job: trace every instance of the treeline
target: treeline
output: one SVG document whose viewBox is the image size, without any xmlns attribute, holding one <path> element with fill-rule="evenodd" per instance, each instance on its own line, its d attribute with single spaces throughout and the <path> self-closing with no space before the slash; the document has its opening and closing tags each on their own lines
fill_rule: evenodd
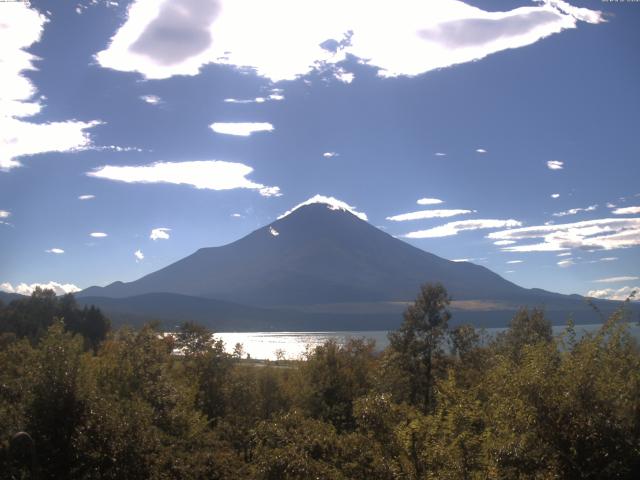
<svg viewBox="0 0 640 480">
<path fill-rule="evenodd" d="M 401 328 L 390 335 L 390 347 L 376 355 L 372 343 L 354 339 L 342 347 L 331 341 L 309 352 L 306 361 L 265 362 L 261 367 L 242 360 L 240 347 L 233 356 L 204 328 L 188 323 L 173 337 L 165 337 L 152 324 L 136 331 L 126 328 L 107 333 L 102 340 L 69 323 L 61 304 L 71 300 L 48 298 L 55 306 L 42 310 L 13 303 L 1 307 L 0 370 L 0 474 L 5 478 L 82 479 L 385 479 L 632 479 L 640 472 L 640 348 L 627 329 L 623 310 L 610 317 L 598 332 L 578 338 L 570 323 L 564 334 L 555 339 L 542 310 L 520 310 L 505 333 L 487 342 L 469 325 L 449 330 L 448 296 L 443 287 L 426 285 L 406 313 Z M 76 325 L 89 316 L 74 308 Z M 41 292 L 27 302 L 41 302 Z M 17 326 L 22 317 L 29 328 Z"/>
</svg>

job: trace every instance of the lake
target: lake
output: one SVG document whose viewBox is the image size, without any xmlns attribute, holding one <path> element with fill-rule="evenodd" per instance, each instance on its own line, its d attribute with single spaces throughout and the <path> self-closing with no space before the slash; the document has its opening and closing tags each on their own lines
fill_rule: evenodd
<svg viewBox="0 0 640 480">
<path fill-rule="evenodd" d="M 322 332 L 237 332 L 217 333 L 215 337 L 223 340 L 228 352 L 232 353 L 236 343 L 242 343 L 245 354 L 249 354 L 253 359 L 276 360 L 276 352 L 281 350 L 286 359 L 298 359 L 302 358 L 306 350 L 322 344 L 328 340 L 333 339 L 339 344 L 343 345 L 351 338 L 362 338 L 371 339 L 376 342 L 376 350 L 380 351 L 387 347 L 389 343 L 387 337 L 388 331 L 326 331 Z M 591 332 L 600 328 L 601 324 L 575 325 L 578 338 L 586 332 Z M 633 322 L 629 327 L 633 336 L 640 340 L 640 326 Z M 505 330 L 505 328 L 489 328 L 484 330 L 488 336 L 492 337 Z M 560 334 L 567 327 L 563 326 L 553 326 L 554 335 Z"/>
</svg>

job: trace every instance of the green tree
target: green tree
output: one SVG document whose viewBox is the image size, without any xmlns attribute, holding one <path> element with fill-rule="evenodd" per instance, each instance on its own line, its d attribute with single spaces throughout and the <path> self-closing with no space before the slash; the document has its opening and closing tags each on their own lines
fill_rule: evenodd
<svg viewBox="0 0 640 480">
<path fill-rule="evenodd" d="M 428 412 L 433 408 L 433 393 L 435 364 L 443 355 L 443 340 L 448 327 L 448 322 L 450 314 L 447 308 L 451 300 L 442 284 L 426 284 L 421 287 L 419 295 L 413 304 L 408 307 L 404 313 L 404 320 L 398 331 L 389 334 L 390 345 L 389 366 L 394 367 L 407 379 L 407 400 L 412 404 L 420 407 L 423 411 Z"/>
</svg>

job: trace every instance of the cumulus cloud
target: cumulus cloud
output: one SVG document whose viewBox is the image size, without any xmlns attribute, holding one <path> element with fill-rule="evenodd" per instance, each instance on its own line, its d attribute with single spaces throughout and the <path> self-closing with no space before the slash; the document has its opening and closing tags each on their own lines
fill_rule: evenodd
<svg viewBox="0 0 640 480">
<path fill-rule="evenodd" d="M 274 128 L 272 124 L 264 122 L 232 122 L 228 123 L 222 122 L 217 122 L 210 125 L 210 128 L 217 133 L 238 136 L 249 136 L 254 133 L 259 132 L 270 132 L 274 130 Z"/>
<path fill-rule="evenodd" d="M 501 250 L 515 252 L 529 252 L 562 251 L 577 248 L 588 250 L 608 250 L 620 248 L 627 248 L 640 245 L 640 218 L 606 218 L 565 224 L 540 225 L 494 232 L 490 233 L 487 238 L 494 240 L 510 240 L 518 242 L 534 239 L 542 239 L 537 243 L 506 246 Z"/>
<path fill-rule="evenodd" d="M 411 232 L 403 236 L 406 238 L 433 238 L 457 235 L 461 231 L 484 229 L 507 228 L 518 227 L 522 225 L 522 222 L 512 219 L 503 220 L 497 219 L 475 219 L 473 220 L 468 220 L 452 222 L 436 227 L 424 230 Z"/>
<path fill-rule="evenodd" d="M 365 221 L 369 221 L 367 215 L 363 212 L 356 211 L 356 208 L 344 202 L 333 197 L 329 197 L 317 194 L 309 199 L 297 205 L 290 210 L 279 216 L 278 219 L 281 219 L 292 213 L 303 206 L 314 204 L 325 204 L 330 210 L 340 210 L 348 212 Z"/>
<path fill-rule="evenodd" d="M 50 248 L 52 249 L 48 249 L 45 251 L 46 253 L 61 254 L 65 253 L 63 249 L 57 248 Z"/>
<path fill-rule="evenodd" d="M 7 282 L 0 284 L 0 290 L 10 293 L 15 293 L 23 295 L 31 295 L 36 288 L 53 290 L 56 295 L 63 295 L 80 291 L 80 288 L 73 284 L 61 284 L 57 282 L 50 281 L 47 283 L 35 283 L 29 284 L 25 283 L 21 283 L 14 286 L 10 283 Z"/>
<path fill-rule="evenodd" d="M 551 161 L 547 161 L 547 165 L 548 169 L 553 170 L 560 170 L 564 168 L 564 162 L 555 160 L 549 160 Z"/>
<path fill-rule="evenodd" d="M 136 262 L 140 262 L 140 261 L 144 260 L 144 255 L 142 251 L 138 249 L 134 253 L 135 259 L 136 257 Z"/>
<path fill-rule="evenodd" d="M 95 195 L 89 194 L 85 195 L 82 195 L 78 196 L 78 199 L 81 200 L 90 200 L 95 198 Z"/>
<path fill-rule="evenodd" d="M 137 166 L 123 166 L 107 165 L 87 173 L 88 176 L 127 183 L 164 183 L 189 185 L 198 189 L 227 190 L 241 188 L 257 190 L 262 196 L 280 196 L 280 187 L 262 185 L 246 178 L 254 169 L 244 164 L 215 160 L 205 160 L 203 161 L 171 162 L 159 162 L 147 165 Z"/>
<path fill-rule="evenodd" d="M 382 76 L 418 75 L 431 70 L 480 59 L 498 51 L 530 45 L 548 36 L 577 26 L 578 22 L 601 23 L 604 19 L 599 11 L 576 8 L 565 2 L 550 1 L 503 12 L 488 12 L 457 0 L 428 1 L 402 0 L 392 3 L 380 0 L 329 0 L 301 2 L 297 0 L 170 0 L 137 0 L 129 7 L 127 19 L 112 38 L 107 48 L 96 55 L 97 62 L 104 67 L 124 71 L 136 71 L 148 78 L 166 78 L 176 75 L 195 75 L 206 63 L 218 63 L 253 71 L 274 81 L 293 79 L 317 69 L 330 73 L 332 77 L 347 83 L 353 80 L 353 74 L 339 65 L 349 54 L 376 68 Z"/>
<path fill-rule="evenodd" d="M 475 210 L 453 209 L 439 209 L 434 210 L 425 210 L 406 213 L 385 218 L 391 221 L 405 221 L 435 218 L 445 218 L 464 214 L 475 213 Z"/>
<path fill-rule="evenodd" d="M 280 235 L 280 234 L 275 228 L 271 227 L 269 227 L 269 231 L 272 236 L 276 237 Z"/>
<path fill-rule="evenodd" d="M 440 204 L 444 203 L 443 200 L 435 198 L 420 198 L 422 199 L 418 199 L 416 203 L 419 205 L 431 205 Z"/>
<path fill-rule="evenodd" d="M 551 198 L 556 199 L 560 197 L 560 194 L 558 193 L 553 193 L 555 194 L 551 194 Z"/>
<path fill-rule="evenodd" d="M 43 107 L 34 84 L 24 75 L 25 71 L 36 69 L 35 62 L 39 59 L 26 51 L 29 47 L 40 40 L 47 18 L 35 9 L 28 8 L 26 2 L 11 2 L 3 4 L 3 18 L 0 27 L 0 77 L 2 81 L 0 92 L 0 170 L 4 171 L 21 166 L 20 157 L 50 152 L 65 152 L 83 149 L 91 146 L 91 140 L 86 130 L 101 123 L 96 121 L 85 122 L 72 120 L 43 123 L 34 123 L 24 119 L 39 114 Z"/>
<path fill-rule="evenodd" d="M 558 212 L 552 214 L 553 216 L 560 217 L 578 214 L 578 213 L 583 212 L 587 212 L 594 211 L 598 208 L 597 204 L 582 208 L 575 208 L 564 211 Z"/>
<path fill-rule="evenodd" d="M 594 280 L 595 283 L 619 283 L 632 281 L 639 280 L 640 278 L 640 277 L 636 276 L 620 276 L 616 277 L 611 277 Z"/>
<path fill-rule="evenodd" d="M 631 206 L 629 207 L 617 208 L 612 211 L 613 214 L 620 215 L 636 214 L 640 214 L 640 206 Z"/>
<path fill-rule="evenodd" d="M 152 230 L 149 237 L 151 240 L 166 240 L 170 238 L 170 234 L 168 233 L 172 230 L 170 228 L 160 227 L 162 228 L 158 228 L 152 229 Z"/>
<path fill-rule="evenodd" d="M 90 232 L 90 236 L 94 238 L 104 238 L 108 236 L 109 235 L 103 232 L 92 232 L 91 234 Z"/>
<path fill-rule="evenodd" d="M 587 292 L 586 296 L 594 298 L 624 301 L 628 299 L 639 302 L 640 298 L 637 293 L 640 292 L 640 286 L 625 286 L 618 289 L 614 289 L 606 288 L 608 289 L 591 290 Z"/>
<path fill-rule="evenodd" d="M 146 95 L 140 96 L 140 99 L 149 104 L 153 105 L 157 105 L 161 103 L 162 103 L 162 99 L 158 96 L 149 94 L 151 95 Z"/>
</svg>

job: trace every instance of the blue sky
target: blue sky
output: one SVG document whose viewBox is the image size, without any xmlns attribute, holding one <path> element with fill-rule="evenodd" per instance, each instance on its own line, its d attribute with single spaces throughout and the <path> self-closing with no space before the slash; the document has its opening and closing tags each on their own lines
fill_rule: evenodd
<svg viewBox="0 0 640 480">
<path fill-rule="evenodd" d="M 232 0 L 96 1 L 0 3 L 0 283 L 3 290 L 27 293 L 37 284 L 50 284 L 60 292 L 136 279 L 204 247 L 227 244 L 272 221 L 292 207 L 320 193 L 347 203 L 380 228 L 422 249 L 452 260 L 470 259 L 523 286 L 620 299 L 640 284 L 640 144 L 637 133 L 640 111 L 640 3 L 589 1 L 506 2 L 496 1 Z"/>
</svg>

